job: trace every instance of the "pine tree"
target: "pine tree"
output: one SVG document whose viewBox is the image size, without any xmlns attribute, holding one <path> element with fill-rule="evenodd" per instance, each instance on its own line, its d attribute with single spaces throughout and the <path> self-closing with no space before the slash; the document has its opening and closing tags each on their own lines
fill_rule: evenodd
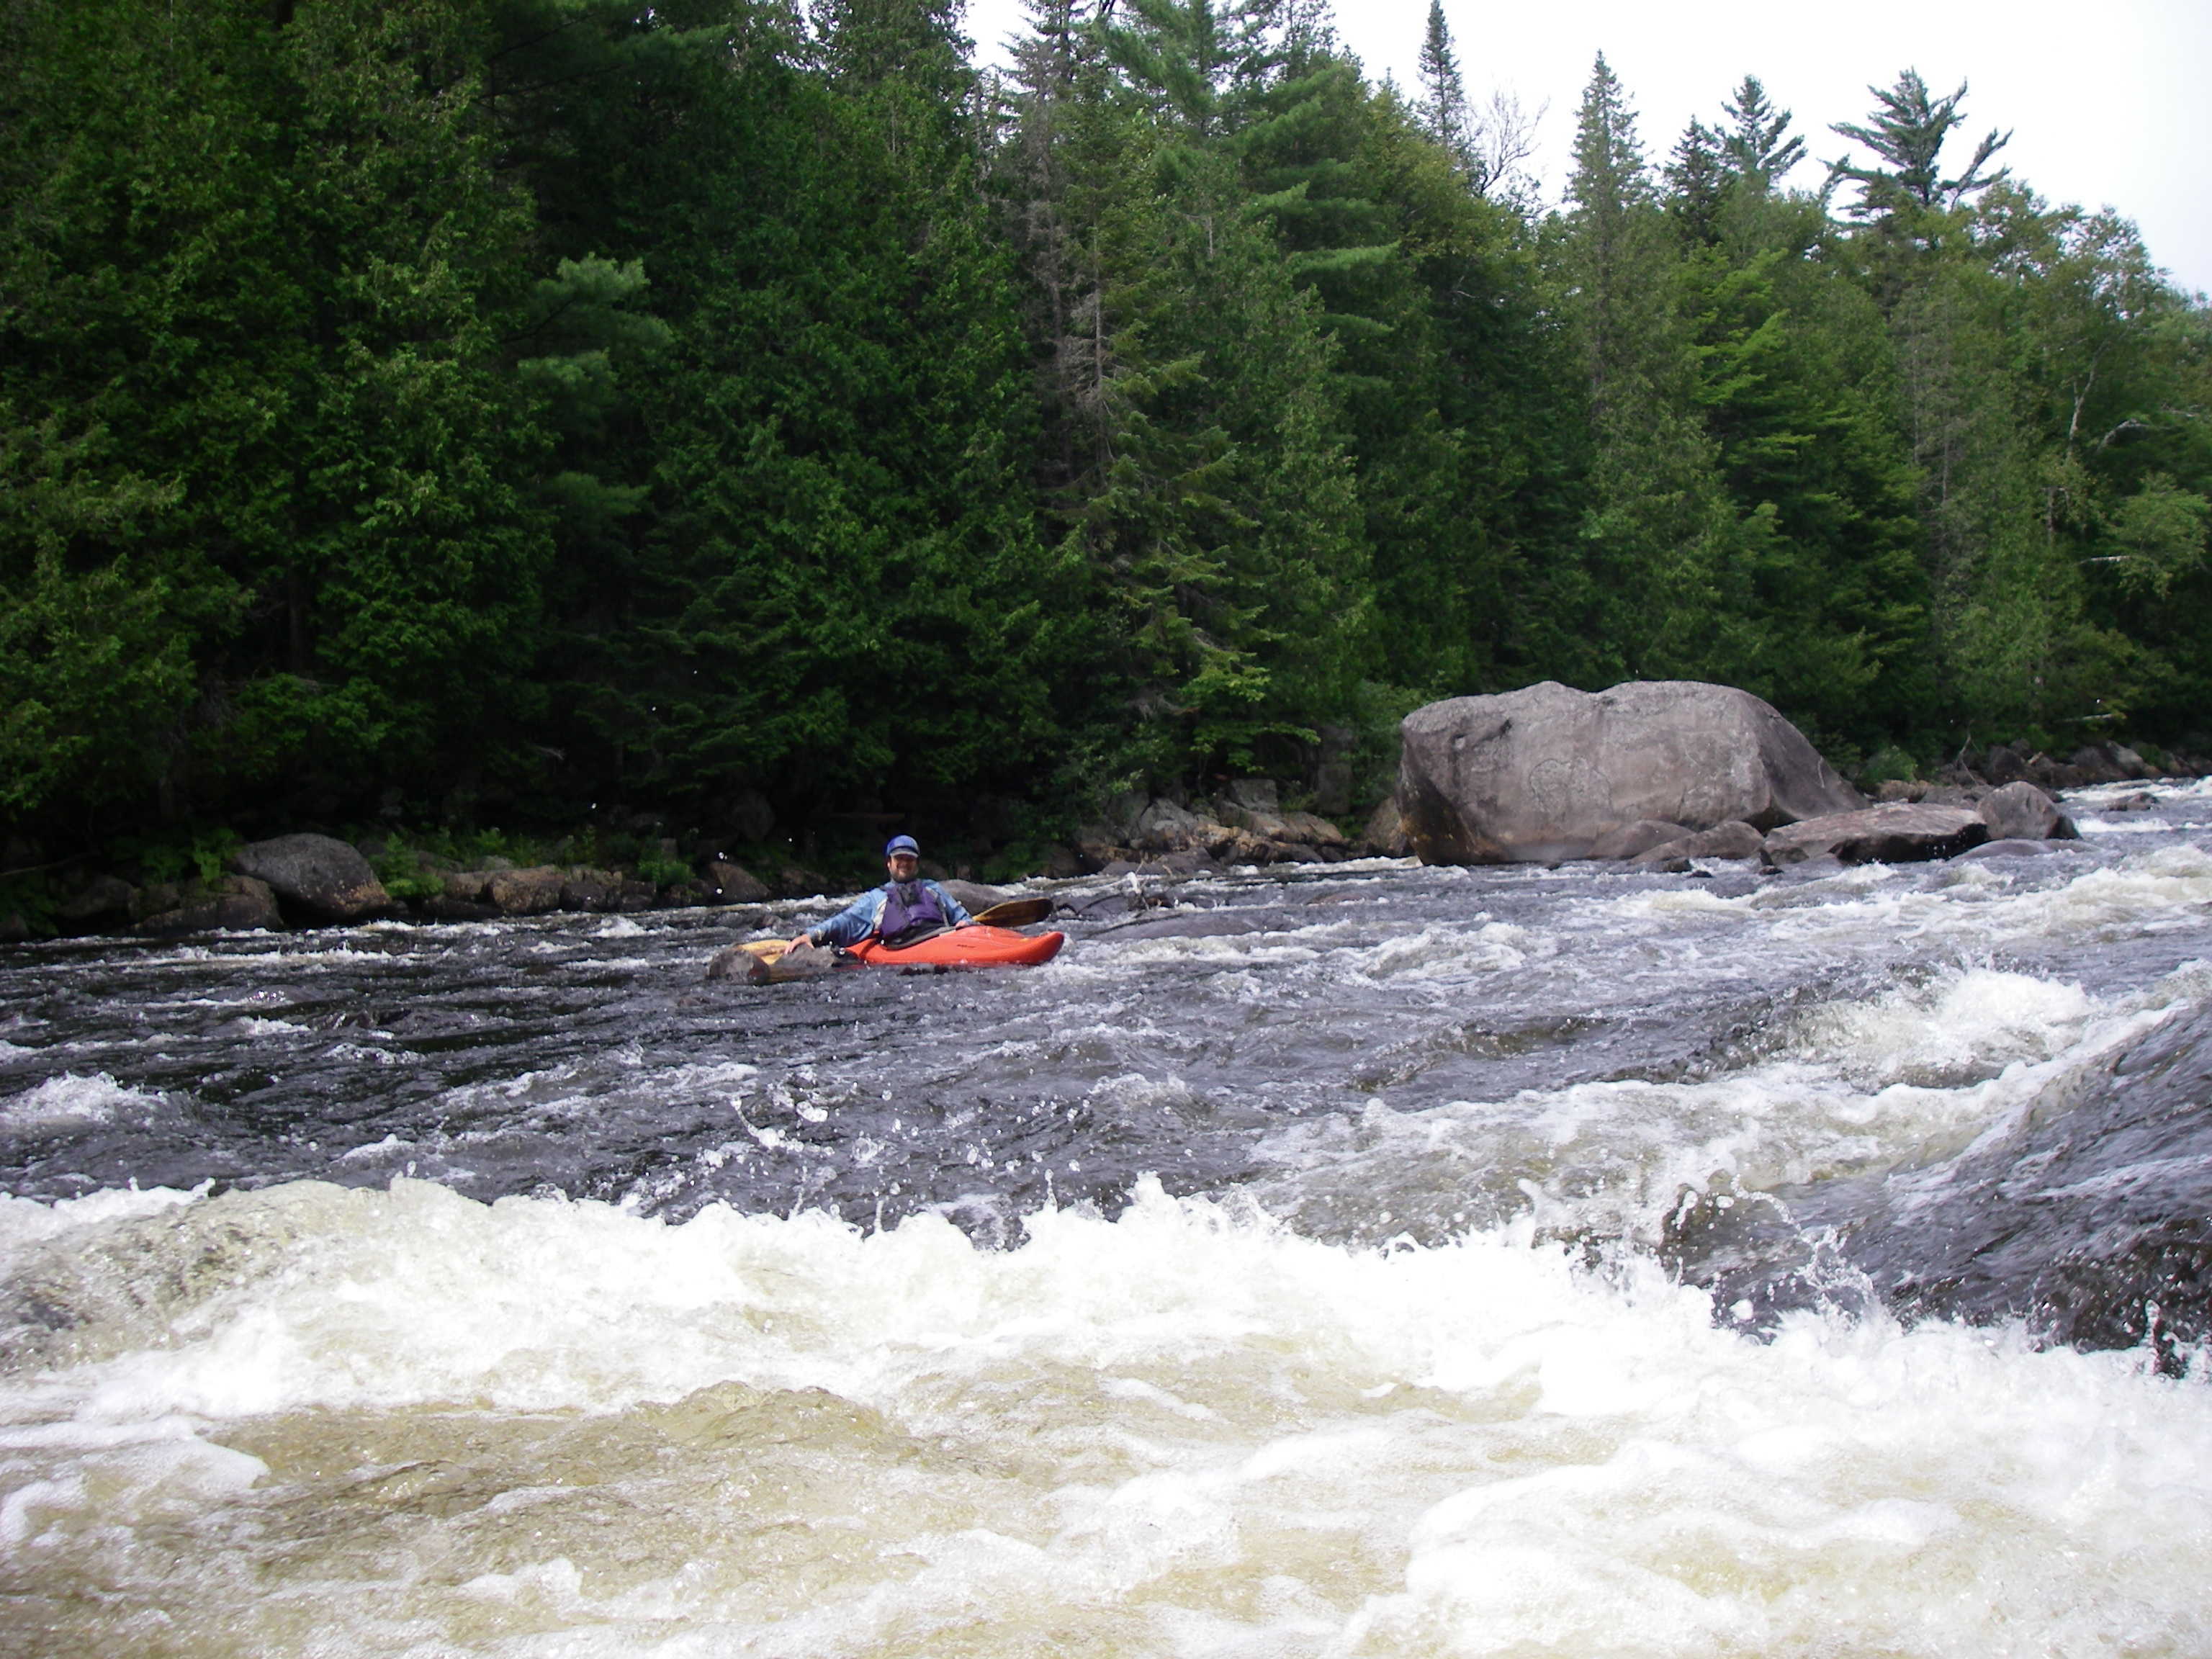
<svg viewBox="0 0 2212 1659">
<path fill-rule="evenodd" d="M 1134 103 L 1157 123 L 1145 170 L 1132 176 L 1111 154 L 1089 157 L 1120 175 L 1076 180 L 1090 207 L 1097 267 L 1096 462 L 1070 491 L 1071 547 L 1102 577 L 1122 653 L 1115 696 L 1138 719 L 1128 760 L 1160 774 L 1293 755 L 1348 698 L 1358 665 L 1369 593 L 1354 484 L 1341 450 L 1330 359 L 1312 301 L 1298 292 L 1239 173 L 1239 158 L 1288 50 L 1279 15 L 1267 7 L 1215 11 L 1205 0 L 1139 0 L 1127 21 L 1101 34 Z"/>
<path fill-rule="evenodd" d="M 32 651 L 41 744 L 83 757 L 100 775 L 40 767 L 46 794 L 151 789 L 173 811 L 218 810 L 284 775 L 320 813 L 358 807 L 386 782 L 452 774 L 501 742 L 529 664 L 549 544 L 532 489 L 543 441 L 532 398 L 510 376 L 501 343 L 525 301 L 529 206 L 495 175 L 476 65 L 483 43 L 476 8 L 433 0 L 402 11 L 364 4 L 214 10 L 107 1 L 11 16 L 10 216 L 0 254 L 1 378 L 13 483 L 32 505 L 0 553 L 40 617 L 0 627 Z M 72 714 L 73 657 L 108 653 L 86 597 L 111 594 L 121 649 L 146 665 Z M 95 759 L 120 741 L 143 758 L 123 769 Z"/>
<path fill-rule="evenodd" d="M 1320 303 L 1319 322 L 1334 345 L 1332 381 L 1357 479 L 1377 597 L 1382 676 L 1395 684 L 1468 684 L 1481 654 L 1480 563 L 1471 547 L 1480 536 L 1462 493 L 1462 435 L 1447 428 L 1438 407 L 1445 377 L 1431 314 L 1431 295 L 1398 235 L 1413 203 L 1392 198 L 1395 165 L 1377 165 L 1390 149 L 1415 167 L 1443 168 L 1442 198 L 1465 204 L 1461 218 L 1483 218 L 1454 173 L 1457 160 L 1413 127 L 1402 106 L 1369 93 L 1350 62 L 1316 54 L 1277 83 L 1243 142 L 1245 175 L 1270 217 L 1294 280 Z"/>
<path fill-rule="evenodd" d="M 1695 241 L 1711 241 L 1717 236 L 1722 201 L 1732 179 L 1728 157 L 1719 137 L 1694 118 L 1683 133 L 1664 172 L 1668 188 L 1667 209 L 1682 227 L 1686 236 Z"/>
<path fill-rule="evenodd" d="M 1806 147 L 1803 137 L 1788 134 L 1793 115 L 1787 110 L 1776 111 L 1757 76 L 1747 76 L 1723 109 L 1730 122 L 1729 131 L 1717 141 L 1731 173 L 1761 192 L 1775 187 L 1805 157 Z"/>
<path fill-rule="evenodd" d="M 1470 147 L 1469 113 L 1466 93 L 1440 0 L 1431 0 L 1417 71 L 1420 94 L 1419 106 L 1425 131 L 1439 147 L 1465 165 Z"/>
<path fill-rule="evenodd" d="M 763 13 L 700 0 L 625 21 L 608 13 L 605 71 L 584 80 L 595 143 L 589 155 L 548 170 L 544 185 L 620 267 L 641 258 L 665 340 L 626 385 L 631 415 L 599 455 L 648 485 L 649 499 L 570 591 L 558 673 L 576 714 L 573 765 L 617 798 L 677 803 L 709 820 L 744 793 L 769 796 L 793 829 L 829 811 L 896 805 L 925 821 L 983 788 L 1003 787 L 1036 761 L 1053 658 L 1053 568 L 1040 558 L 1024 473 L 1033 416 L 1008 270 L 978 188 L 967 82 L 946 15 L 924 6 L 846 5 L 811 42 Z M 616 191 L 591 166 L 619 170 Z"/>
<path fill-rule="evenodd" d="M 1589 625 L 1607 647 L 1605 671 L 1641 676 L 1717 677 L 1717 665 L 1738 650 L 1715 614 L 1719 565 L 1733 517 L 1715 472 L 1715 454 L 1695 409 L 1695 352 L 1674 305 L 1677 246 L 1650 179 L 1624 89 L 1600 55 L 1580 109 L 1564 239 L 1558 252 L 1569 313 L 1583 357 L 1592 449 L 1582 539 L 1600 611 Z"/>
<path fill-rule="evenodd" d="M 1649 231 L 1655 198 L 1626 94 L 1601 54 L 1597 56 L 1579 112 L 1568 188 L 1574 277 L 1577 280 L 1591 403 L 1601 419 L 1611 392 L 1648 331 L 1656 291 L 1648 279 Z"/>
<path fill-rule="evenodd" d="M 1877 310 L 1825 244 L 1826 220 L 1817 201 L 1735 191 L 1727 202 L 1720 236 L 1687 261 L 1680 278 L 1698 359 L 1698 396 L 1736 523 L 1724 542 L 1718 586 L 1737 642 L 1727 678 L 1765 697 L 1837 753 L 1875 748 L 1913 724 L 1926 651 L 1926 602 L 1909 445 L 1894 421 L 1895 374 Z"/>
<path fill-rule="evenodd" d="M 1861 167 L 1844 159 L 1831 164 L 1833 177 L 1854 180 L 1863 186 L 1863 198 L 1846 210 L 1862 217 L 1889 217 L 1908 209 L 1950 210 L 2008 176 L 2008 169 L 1984 172 L 1989 161 L 2009 142 L 2010 133 L 2000 136 L 1994 129 L 1981 141 L 1965 169 L 1954 177 L 1944 178 L 1940 157 L 1950 133 L 1964 121 L 1959 109 L 1968 88 L 1964 81 L 1948 98 L 1934 99 L 1919 72 L 1908 68 L 1889 90 L 1869 87 L 1880 105 L 1867 125 L 1838 124 L 1831 129 L 1868 147 L 1887 167 Z"/>
</svg>

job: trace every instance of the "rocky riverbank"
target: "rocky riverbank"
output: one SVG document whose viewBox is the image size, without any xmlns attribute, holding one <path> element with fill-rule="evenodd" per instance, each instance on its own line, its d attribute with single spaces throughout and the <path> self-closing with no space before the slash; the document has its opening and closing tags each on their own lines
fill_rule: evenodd
<svg viewBox="0 0 2212 1659">
<path fill-rule="evenodd" d="M 437 921 L 483 921 L 558 912 L 624 914 L 702 906 L 734 906 L 836 894 L 861 886 L 866 878 L 825 872 L 793 857 L 731 854 L 713 842 L 649 837 L 644 856 L 626 862 L 556 856 L 520 860 L 498 854 L 453 857 L 375 835 L 352 841 L 307 831 L 241 844 L 183 874 L 131 860 L 70 860 L 40 870 L 42 905 L 0 906 L 0 944 L 42 936 L 128 935 L 167 937 L 212 932 L 328 927 L 384 917 Z M 1187 875 L 1253 864 L 1327 862 L 1404 849 L 1389 803 L 1376 818 L 1389 828 L 1384 844 L 1372 844 L 1327 817 L 1280 805 L 1279 787 L 1270 779 L 1235 781 L 1218 797 L 1132 798 L 1073 836 L 992 871 L 1006 880 L 1128 872 Z M 966 883 L 980 873 L 975 862 L 958 858 L 950 863 L 925 858 L 926 874 Z"/>
<path fill-rule="evenodd" d="M 586 835 L 515 849 L 524 855 L 436 851 L 397 836 L 367 835 L 351 842 L 307 832 L 237 845 L 183 872 L 153 860 L 72 859 L 36 867 L 35 904 L 0 888 L 0 944 L 51 935 L 179 936 L 202 933 L 342 925 L 374 917 L 470 921 L 551 913 L 625 913 L 832 896 L 865 884 L 865 860 L 828 873 L 798 858 L 703 839 L 665 837 L 647 820 L 627 860 L 591 855 L 605 846 Z M 2080 748 L 2062 759 L 2012 744 L 1960 755 L 1925 779 L 1863 779 L 1863 796 L 1844 788 L 1831 805 L 1852 809 L 1771 826 L 1724 815 L 1705 825 L 1656 817 L 1593 827 L 1586 845 L 1552 855 L 1620 860 L 1680 873 L 1699 860 L 1743 860 L 1784 866 L 1810 858 L 1904 860 L 1956 855 L 1987 845 L 2017 846 L 2070 833 L 2056 797 L 2066 789 L 2212 770 L 2200 757 L 2144 754 L 2110 743 Z M 1397 795 L 1380 801 L 1364 817 L 1334 817 L 1287 805 L 1285 787 L 1271 778 L 1230 780 L 1216 792 L 1121 794 L 1066 837 L 1025 852 L 924 860 L 925 872 L 941 879 L 1072 878 L 1088 874 L 1193 876 L 1239 867 L 1413 854 L 1420 849 Z"/>
</svg>

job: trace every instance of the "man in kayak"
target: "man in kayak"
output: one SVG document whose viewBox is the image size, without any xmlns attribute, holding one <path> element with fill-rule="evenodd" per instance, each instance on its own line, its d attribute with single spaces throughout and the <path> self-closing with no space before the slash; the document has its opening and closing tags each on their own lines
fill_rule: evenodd
<svg viewBox="0 0 2212 1659">
<path fill-rule="evenodd" d="M 912 836 L 900 834 L 885 845 L 886 866 L 890 880 L 861 896 L 844 910 L 791 940 L 793 948 L 817 945 L 848 946 L 874 935 L 894 945 L 946 928 L 968 925 L 971 917 L 963 906 L 937 882 L 919 876 L 917 843 Z"/>
</svg>

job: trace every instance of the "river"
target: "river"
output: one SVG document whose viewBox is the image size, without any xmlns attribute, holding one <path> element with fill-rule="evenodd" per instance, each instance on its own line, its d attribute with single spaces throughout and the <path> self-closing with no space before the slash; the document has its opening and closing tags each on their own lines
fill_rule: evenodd
<svg viewBox="0 0 2212 1659">
<path fill-rule="evenodd" d="M 1386 860 L 1055 890 L 1091 908 L 1048 967 L 965 975 L 865 971 L 759 988 L 702 980 L 730 920 L 714 910 L 149 942 L 76 939 L 0 951 L 0 1650 L 23 1656 L 1222 1656 L 2212 1654 L 2212 1403 L 2180 1237 L 2212 1171 L 2211 1084 L 2159 1110 L 2156 1157 L 2118 1129 L 2070 1137 L 2065 1182 L 2027 1191 L 2023 1138 L 2150 1097 L 2132 1081 L 2212 1004 L 2212 783 L 2181 781 L 2079 792 L 2083 841 L 2038 856 L 1758 876 L 1721 865 L 1685 878 L 1595 866 L 1434 870 Z M 2028 1291 L 2142 1261 L 2100 1310 L 2120 1346 L 2082 1342 Z M 2004 1284 L 1942 1267 L 1977 1225 L 2003 1237 Z M 2166 1255 L 2110 1236 L 2118 1193 Z"/>
</svg>

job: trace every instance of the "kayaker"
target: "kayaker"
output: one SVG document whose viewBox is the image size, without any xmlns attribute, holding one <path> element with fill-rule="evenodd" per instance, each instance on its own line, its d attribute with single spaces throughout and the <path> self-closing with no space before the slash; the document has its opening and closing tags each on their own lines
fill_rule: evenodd
<svg viewBox="0 0 2212 1659">
<path fill-rule="evenodd" d="M 971 917 L 963 906 L 939 882 L 919 876 L 919 847 L 912 836 L 894 836 L 884 849 L 889 881 L 863 895 L 840 913 L 791 940 L 792 948 L 818 945 L 848 946 L 874 935 L 895 945 L 929 932 L 969 925 Z"/>
</svg>

